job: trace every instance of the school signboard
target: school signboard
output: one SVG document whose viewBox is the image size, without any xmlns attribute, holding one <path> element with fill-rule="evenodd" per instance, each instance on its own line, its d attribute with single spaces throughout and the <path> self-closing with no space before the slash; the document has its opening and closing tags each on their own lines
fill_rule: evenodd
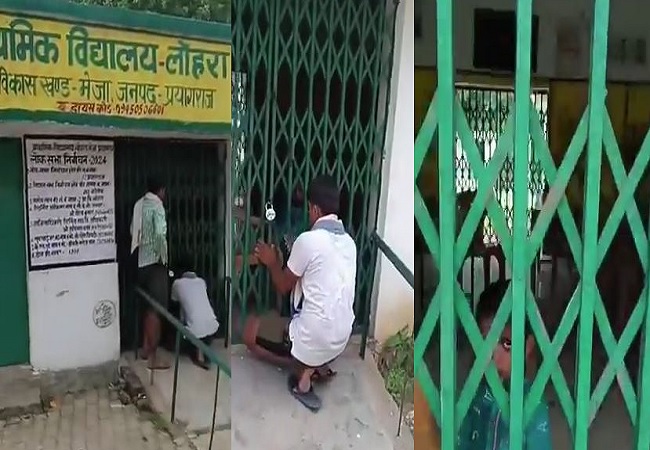
<svg viewBox="0 0 650 450">
<path fill-rule="evenodd" d="M 34 113 L 61 114 L 68 118 L 74 116 L 114 118 L 175 123 L 214 124 L 231 124 L 231 45 L 224 43 L 95 25 L 89 26 L 84 23 L 58 19 L 38 18 L 0 12 L 0 113 Z"/>
</svg>

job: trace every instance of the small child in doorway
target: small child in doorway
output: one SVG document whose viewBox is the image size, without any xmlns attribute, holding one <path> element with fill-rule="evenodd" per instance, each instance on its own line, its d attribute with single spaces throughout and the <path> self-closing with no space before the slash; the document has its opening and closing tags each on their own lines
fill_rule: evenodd
<svg viewBox="0 0 650 450">
<path fill-rule="evenodd" d="M 509 446 L 509 423 L 503 417 L 500 409 L 487 383 L 483 380 L 462 424 L 458 439 L 458 450 L 507 450 Z M 549 416 L 547 404 L 542 398 L 525 430 L 523 450 L 552 450 Z M 481 295 L 477 308 L 477 321 L 482 334 L 486 337 L 492 325 L 494 319 L 508 287 L 509 281 L 500 281 L 489 285 Z M 500 377 L 508 390 L 511 371 L 511 342 L 512 332 L 510 324 L 507 324 L 493 354 L 493 360 Z M 527 325 L 526 333 L 525 357 L 527 361 L 531 357 L 535 345 L 533 337 Z M 528 392 L 530 385 L 526 382 L 524 390 Z"/>
</svg>

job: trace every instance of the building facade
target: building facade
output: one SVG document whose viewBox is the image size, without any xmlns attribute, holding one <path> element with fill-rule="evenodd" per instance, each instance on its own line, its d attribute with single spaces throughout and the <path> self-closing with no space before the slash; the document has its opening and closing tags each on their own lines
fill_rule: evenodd
<svg viewBox="0 0 650 450">
<path fill-rule="evenodd" d="M 0 331 L 6 343 L 0 351 L 0 366 L 29 363 L 38 370 L 60 370 L 99 365 L 119 359 L 121 347 L 133 338 L 136 308 L 131 289 L 129 222 L 134 201 L 146 192 L 146 177 L 155 173 L 169 188 L 170 251 L 172 259 L 185 249 L 196 250 L 198 268 L 206 272 L 217 303 L 227 305 L 223 287 L 225 276 L 225 242 L 226 218 L 225 194 L 228 177 L 231 107 L 230 27 L 131 11 L 58 2 L 2 0 L 0 6 L 0 158 L 3 175 L 0 184 L 3 212 L 0 222 L 2 282 L 4 289 Z M 202 192 L 222 192 L 219 200 Z M 183 172 L 192 173 L 192 180 L 183 180 Z"/>
</svg>

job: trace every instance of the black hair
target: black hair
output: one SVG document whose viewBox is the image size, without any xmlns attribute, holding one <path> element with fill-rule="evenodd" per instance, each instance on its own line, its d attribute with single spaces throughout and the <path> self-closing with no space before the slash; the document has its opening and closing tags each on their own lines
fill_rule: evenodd
<svg viewBox="0 0 650 450">
<path fill-rule="evenodd" d="M 182 274 L 182 273 L 194 271 L 194 259 L 189 251 L 184 251 L 186 252 L 181 253 L 178 258 L 175 265 L 178 271 Z"/>
<path fill-rule="evenodd" d="M 307 198 L 310 203 L 319 207 L 324 215 L 333 214 L 338 214 L 340 199 L 340 195 L 338 186 L 334 178 L 326 175 L 322 175 L 313 179 L 308 187 Z"/>
<path fill-rule="evenodd" d="M 158 177 L 154 176 L 150 176 L 147 180 L 147 188 L 148 192 L 156 194 L 158 194 L 160 190 L 164 188 L 164 184 Z"/>
<path fill-rule="evenodd" d="M 493 319 L 496 315 L 510 284 L 510 280 L 499 280 L 488 285 L 481 294 L 479 300 L 476 310 L 476 318 L 479 323 L 483 320 L 489 319 Z M 526 336 L 530 336 L 532 332 L 529 325 L 528 319 L 526 317 L 525 334 Z M 517 299 L 517 301 L 525 301 L 525 299 Z"/>
</svg>

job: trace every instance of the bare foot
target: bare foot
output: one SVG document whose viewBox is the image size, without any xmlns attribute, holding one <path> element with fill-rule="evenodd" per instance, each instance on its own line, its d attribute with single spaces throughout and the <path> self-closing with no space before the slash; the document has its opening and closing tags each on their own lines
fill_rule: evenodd
<svg viewBox="0 0 650 450">
<path fill-rule="evenodd" d="M 326 382 L 331 380 L 335 375 L 336 377 L 337 372 L 331 369 L 328 364 L 315 370 L 311 377 L 311 382 Z"/>
</svg>

